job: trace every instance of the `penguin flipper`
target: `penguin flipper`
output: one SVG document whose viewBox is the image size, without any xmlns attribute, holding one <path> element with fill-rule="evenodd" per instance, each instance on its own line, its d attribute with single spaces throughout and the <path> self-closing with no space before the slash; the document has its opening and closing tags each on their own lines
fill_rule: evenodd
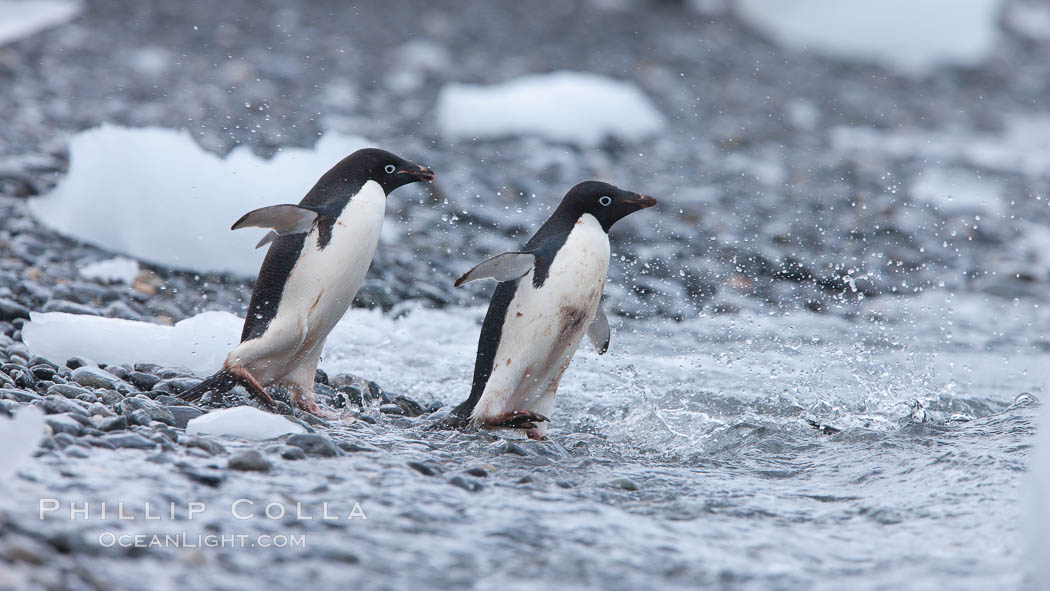
<svg viewBox="0 0 1050 591">
<path fill-rule="evenodd" d="M 297 205 L 283 204 L 256 209 L 247 213 L 231 226 L 231 231 L 246 227 L 270 228 L 278 235 L 303 233 L 309 231 L 319 216 L 317 211 Z M 264 239 L 256 248 L 269 241 Z"/>
<path fill-rule="evenodd" d="M 271 230 L 259 241 L 255 247 L 257 249 L 277 239 L 280 235 L 276 232 Z"/>
<path fill-rule="evenodd" d="M 608 320 L 599 304 L 597 308 L 593 319 L 587 330 L 587 334 L 589 339 L 595 347 L 599 355 L 606 353 L 610 344 L 611 332 Z"/>
<path fill-rule="evenodd" d="M 527 274 L 535 265 L 535 256 L 528 252 L 506 252 L 487 259 L 470 270 L 455 281 L 454 286 L 458 287 L 468 282 L 481 279 L 491 278 L 501 282 L 513 281 Z"/>
</svg>

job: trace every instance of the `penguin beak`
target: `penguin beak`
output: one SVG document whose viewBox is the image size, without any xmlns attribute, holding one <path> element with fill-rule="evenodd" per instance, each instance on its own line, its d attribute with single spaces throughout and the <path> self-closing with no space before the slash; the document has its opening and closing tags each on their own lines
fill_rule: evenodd
<svg viewBox="0 0 1050 591">
<path fill-rule="evenodd" d="M 435 176 L 432 170 L 423 166 L 416 165 L 415 169 L 401 170 L 397 171 L 402 174 L 406 174 L 412 176 L 417 181 L 430 182 L 434 180 Z"/>
<path fill-rule="evenodd" d="M 657 204 L 657 201 L 653 198 L 649 196 L 639 194 L 635 194 L 634 198 L 626 200 L 627 203 L 631 203 L 638 207 L 638 209 L 643 209 L 651 207 Z"/>
</svg>

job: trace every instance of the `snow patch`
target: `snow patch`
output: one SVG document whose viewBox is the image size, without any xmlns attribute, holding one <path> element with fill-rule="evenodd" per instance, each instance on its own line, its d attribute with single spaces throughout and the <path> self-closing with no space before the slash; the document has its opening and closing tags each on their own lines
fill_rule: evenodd
<svg viewBox="0 0 1050 591">
<path fill-rule="evenodd" d="M 22 38 L 27 37 L 42 31 L 65 23 L 73 19 L 82 9 L 81 2 L 74 0 L 0 0 L 0 46 Z"/>
<path fill-rule="evenodd" d="M 187 434 L 229 435 L 252 440 L 261 440 L 275 438 L 286 434 L 305 433 L 305 428 L 283 417 L 248 406 L 242 406 L 214 411 L 188 421 L 186 429 Z"/>
<path fill-rule="evenodd" d="M 735 7 L 740 18 L 781 45 L 794 49 L 809 50 L 839 58 L 854 60 L 872 60 L 907 72 L 920 73 L 940 64 L 975 65 L 985 62 L 999 40 L 998 20 L 1003 0 L 921 0 L 880 0 L 876 2 L 855 0 L 739 0 Z"/>
<path fill-rule="evenodd" d="M 19 467 L 31 457 L 45 434 L 44 414 L 36 407 L 28 406 L 23 408 L 11 419 L 0 417 L 0 450 L 4 450 L 0 457 L 0 486 L 7 482 Z"/>
<path fill-rule="evenodd" d="M 666 125 L 666 119 L 642 91 L 634 84 L 590 73 L 559 71 L 546 74 L 529 75 L 497 85 L 487 86 L 464 84 L 448 84 L 440 92 L 436 108 L 438 125 L 445 136 L 463 139 L 505 137 L 515 135 L 538 135 L 554 141 L 596 145 L 610 135 L 628 141 L 636 141 L 660 132 Z"/>
<path fill-rule="evenodd" d="M 186 319 L 169 326 L 129 320 L 54 312 L 48 313 L 32 312 L 31 320 L 23 326 L 23 340 L 33 354 L 56 360 L 64 360 L 74 356 L 81 356 L 109 364 L 135 363 L 140 361 L 156 363 L 168 367 L 180 367 L 200 375 L 209 375 L 220 368 L 227 354 L 239 340 L 243 320 L 229 313 L 210 311 Z"/>
<path fill-rule="evenodd" d="M 246 145 L 234 149 L 225 159 L 202 150 L 193 140 L 188 132 L 157 128 L 127 128 L 107 124 L 75 135 L 70 144 L 70 171 L 49 195 L 30 201 L 30 209 L 41 222 L 70 237 L 149 262 L 179 269 L 255 276 L 267 249 L 254 249 L 264 229 L 231 231 L 229 226 L 249 210 L 268 205 L 298 202 L 323 173 L 349 154 L 370 144 L 362 137 L 328 134 L 312 149 L 285 148 L 268 161 L 254 155 Z"/>
<path fill-rule="evenodd" d="M 116 257 L 110 259 L 89 264 L 81 268 L 78 273 L 83 278 L 108 283 L 123 283 L 132 284 L 140 271 L 138 261 L 124 257 Z"/>
</svg>

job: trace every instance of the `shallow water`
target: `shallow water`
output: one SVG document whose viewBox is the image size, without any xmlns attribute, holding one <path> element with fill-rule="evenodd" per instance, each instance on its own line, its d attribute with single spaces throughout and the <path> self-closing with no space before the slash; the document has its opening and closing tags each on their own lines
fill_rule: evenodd
<svg viewBox="0 0 1050 591">
<path fill-rule="evenodd" d="M 70 558 L 108 584 L 128 588 L 286 588 L 292 580 L 323 589 L 466 586 L 520 589 L 542 587 L 788 589 L 968 589 L 1017 588 L 1025 578 L 1022 495 L 1039 405 L 1013 399 L 1024 390 L 1039 393 L 1048 376 L 1038 336 L 1023 329 L 1043 316 L 1042 309 L 975 296 L 955 298 L 988 309 L 987 319 L 1012 338 L 985 337 L 987 326 L 960 327 L 948 347 L 939 329 L 953 318 L 932 309 L 943 293 L 864 310 L 891 319 L 871 324 L 818 315 L 712 317 L 686 322 L 613 322 L 613 349 L 604 358 L 582 349 L 562 386 L 549 442 L 507 441 L 494 434 L 425 431 L 426 420 L 378 416 L 379 423 L 334 426 L 328 434 L 377 448 L 331 460 L 276 461 L 273 474 L 258 475 L 225 471 L 225 459 L 194 457 L 181 448 L 159 463 L 152 452 L 95 450 L 85 459 L 46 454 L 24 468 L 4 511 L 18 529 L 41 527 L 51 535 L 80 537 Z M 481 310 L 416 311 L 397 322 L 373 312 L 354 311 L 336 331 L 324 364 L 333 372 L 375 364 L 391 371 L 383 385 L 423 399 L 457 402 L 467 383 L 469 356 Z M 97 538 L 100 532 L 306 534 L 307 548 L 120 549 L 100 547 Z M 39 496 L 82 501 L 124 500 L 130 508 L 179 502 L 177 520 L 127 522 L 35 517 Z M 298 500 L 315 520 L 232 519 L 228 509 L 238 497 L 293 507 Z M 318 512 L 325 501 L 343 515 L 357 501 L 368 520 L 322 521 Z M 227 475 L 218 487 L 201 486 L 186 470 Z M 186 519 L 188 499 L 208 504 L 205 514 Z M 406 463 L 422 462 L 435 474 L 424 475 Z M 469 467 L 483 467 L 487 476 L 463 474 Z M 231 452 L 246 443 L 226 439 Z M 809 420 L 834 428 L 820 432 Z M 358 341 L 340 339 L 353 329 Z"/>
</svg>

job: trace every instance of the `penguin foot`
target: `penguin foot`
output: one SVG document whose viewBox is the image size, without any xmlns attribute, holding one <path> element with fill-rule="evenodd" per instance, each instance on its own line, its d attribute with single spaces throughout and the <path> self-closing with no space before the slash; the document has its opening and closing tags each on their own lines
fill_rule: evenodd
<svg viewBox="0 0 1050 591">
<path fill-rule="evenodd" d="M 244 386 L 251 395 L 256 398 L 271 410 L 276 409 L 276 404 L 273 399 L 251 373 L 245 367 L 231 367 L 226 370 L 238 383 Z"/>
<path fill-rule="evenodd" d="M 293 398 L 297 407 L 302 410 L 322 419 L 333 420 L 343 419 L 343 415 L 334 411 L 324 408 L 317 404 L 312 392 L 304 392 L 295 388 Z"/>
<path fill-rule="evenodd" d="M 514 410 L 512 411 L 505 411 L 485 420 L 485 423 L 490 426 L 495 427 L 522 429 L 536 429 L 536 422 L 544 422 L 550 420 L 541 414 L 526 410 Z"/>
</svg>

